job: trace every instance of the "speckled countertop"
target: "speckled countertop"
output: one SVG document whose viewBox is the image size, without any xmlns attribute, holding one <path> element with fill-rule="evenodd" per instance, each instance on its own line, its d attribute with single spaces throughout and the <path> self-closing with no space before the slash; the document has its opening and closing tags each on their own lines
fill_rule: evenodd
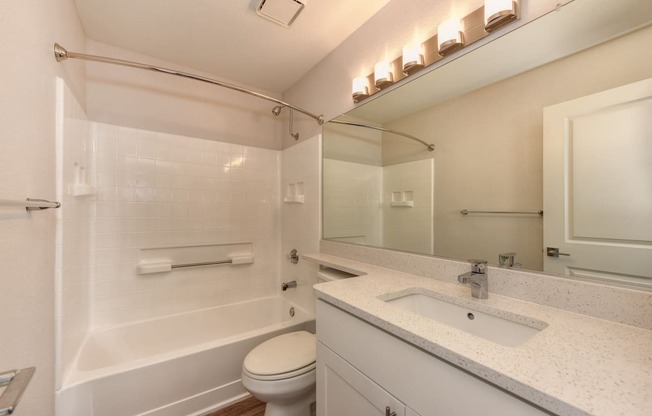
<svg viewBox="0 0 652 416">
<path fill-rule="evenodd" d="M 356 278 L 318 284 L 314 288 L 318 297 L 364 320 L 468 371 L 547 410 L 559 415 L 630 416 L 652 416 L 652 331 L 527 302 L 490 293 L 487 300 L 472 299 L 470 288 L 374 266 L 324 254 L 312 254 L 303 257 L 316 263 L 363 275 Z M 442 324 L 383 301 L 401 293 L 436 293 L 458 304 L 494 314 L 498 309 L 506 318 L 527 317 L 547 323 L 547 327 L 518 347 L 506 347 Z"/>
</svg>

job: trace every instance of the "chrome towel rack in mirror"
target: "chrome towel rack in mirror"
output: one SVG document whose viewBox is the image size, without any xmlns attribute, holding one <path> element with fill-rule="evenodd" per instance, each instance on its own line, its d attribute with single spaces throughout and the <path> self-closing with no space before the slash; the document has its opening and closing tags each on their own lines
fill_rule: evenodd
<svg viewBox="0 0 652 416">
<path fill-rule="evenodd" d="M 41 199 L 25 198 L 27 199 L 23 201 L 19 200 L 0 200 L 0 207 L 24 207 L 28 211 L 40 210 L 51 209 L 55 209 L 60 207 L 62 205 L 58 202 Z"/>
<path fill-rule="evenodd" d="M 536 215 L 543 216 L 543 210 L 531 211 L 472 211 L 464 209 L 459 211 L 462 215 L 475 214 L 515 214 Z"/>
<path fill-rule="evenodd" d="M 20 370 L 7 371 L 0 374 L 0 387 L 6 387 L 0 396 L 0 416 L 10 415 L 14 413 L 18 404 L 36 369 L 35 367 L 31 367 Z"/>
</svg>

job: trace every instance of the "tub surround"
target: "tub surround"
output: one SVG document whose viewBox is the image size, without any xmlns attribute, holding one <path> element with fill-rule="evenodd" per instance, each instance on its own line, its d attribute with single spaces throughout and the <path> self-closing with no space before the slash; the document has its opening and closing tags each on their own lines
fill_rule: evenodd
<svg viewBox="0 0 652 416">
<path fill-rule="evenodd" d="M 559 415 L 648 415 L 652 410 L 652 360 L 649 353 L 652 338 L 649 294 L 584 283 L 567 286 L 555 281 L 564 279 L 530 273 L 504 270 L 491 267 L 489 271 L 489 300 L 472 299 L 470 287 L 453 283 L 458 274 L 469 270 L 469 264 L 371 249 L 377 252 L 376 262 L 386 266 L 398 257 L 401 261 L 391 265 L 414 271 L 429 264 L 428 278 L 323 253 L 323 240 L 322 253 L 303 255 L 306 260 L 359 275 L 357 278 L 315 285 L 317 297 L 339 308 L 542 408 Z M 454 299 L 478 311 L 499 309 L 506 315 L 522 315 L 547 323 L 547 327 L 519 347 L 506 347 L 452 328 L 385 302 L 387 295 L 402 291 L 416 293 L 434 292 Z M 621 314 L 608 315 L 611 309 L 628 308 L 624 295 L 640 296 L 633 303 L 648 301 L 646 305 L 638 303 L 640 316 L 636 318 Z M 573 290 L 583 289 L 599 297 L 577 298 Z M 534 278 L 544 281 L 543 287 L 529 285 Z M 616 292 L 612 300 L 601 292 Z M 611 305 L 602 302 L 607 300 L 616 302 L 621 299 L 620 304 Z M 607 312 L 596 311 L 601 305 Z M 559 299 L 564 292 L 569 299 Z M 423 257 L 421 261 L 410 257 Z"/>
</svg>

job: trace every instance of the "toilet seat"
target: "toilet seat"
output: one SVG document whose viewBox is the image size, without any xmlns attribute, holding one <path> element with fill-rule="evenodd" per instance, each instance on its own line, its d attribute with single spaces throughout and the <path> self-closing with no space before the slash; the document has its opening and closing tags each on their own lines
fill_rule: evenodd
<svg viewBox="0 0 652 416">
<path fill-rule="evenodd" d="M 305 331 L 298 331 L 281 335 L 270 339 L 255 347 L 246 357 L 243 364 L 243 372 L 249 377 L 260 380 L 280 380 L 295 377 L 308 372 L 316 368 L 316 339 L 315 335 Z"/>
</svg>

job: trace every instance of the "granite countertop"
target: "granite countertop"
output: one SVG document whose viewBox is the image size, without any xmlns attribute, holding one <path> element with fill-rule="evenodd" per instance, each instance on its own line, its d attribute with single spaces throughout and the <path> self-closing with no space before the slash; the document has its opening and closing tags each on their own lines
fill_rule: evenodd
<svg viewBox="0 0 652 416">
<path fill-rule="evenodd" d="M 489 300 L 472 299 L 470 287 L 447 283 L 324 254 L 303 255 L 307 260 L 362 276 L 315 285 L 317 297 L 466 370 L 549 411 L 563 416 L 578 415 L 610 416 L 617 415 L 652 415 L 652 331 L 523 301 L 491 293 L 491 271 L 489 271 Z M 428 293 L 454 299 L 456 303 L 478 310 L 493 313 L 498 309 L 506 318 L 523 316 L 547 323 L 547 327 L 521 345 L 514 347 L 506 347 L 448 326 L 388 303 L 383 300 L 406 293 Z"/>
</svg>

